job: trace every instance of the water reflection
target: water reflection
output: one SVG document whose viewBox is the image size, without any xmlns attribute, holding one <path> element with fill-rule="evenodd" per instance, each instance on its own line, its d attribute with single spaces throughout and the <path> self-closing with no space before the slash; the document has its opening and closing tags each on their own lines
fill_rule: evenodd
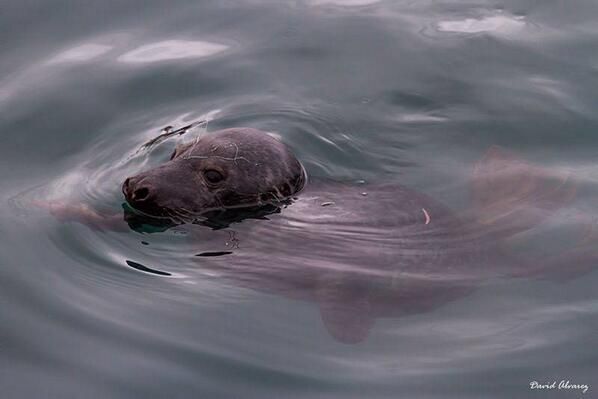
<svg viewBox="0 0 598 399">
<path fill-rule="evenodd" d="M 202 41 L 174 40 L 167 40 L 144 45 L 119 56 L 117 60 L 123 63 L 133 64 L 150 63 L 165 61 L 185 59 L 202 58 L 214 55 L 224 51 L 229 47 L 225 45 Z"/>
<path fill-rule="evenodd" d="M 382 0 L 311 0 L 312 4 L 333 5 L 344 6 L 348 7 L 355 6 L 362 6 L 374 4 L 379 2 Z"/>
<path fill-rule="evenodd" d="M 65 63 L 80 62 L 89 61 L 106 53 L 112 49 L 112 46 L 99 44 L 89 43 L 72 48 L 60 53 L 48 61 L 48 64 Z"/>
<path fill-rule="evenodd" d="M 437 25 L 437 29 L 442 32 L 467 33 L 475 33 L 490 32 L 498 34 L 513 34 L 518 32 L 526 26 L 525 17 L 501 14 L 482 17 L 478 19 L 474 18 L 468 18 L 461 20 L 452 20 L 440 21 Z"/>
</svg>

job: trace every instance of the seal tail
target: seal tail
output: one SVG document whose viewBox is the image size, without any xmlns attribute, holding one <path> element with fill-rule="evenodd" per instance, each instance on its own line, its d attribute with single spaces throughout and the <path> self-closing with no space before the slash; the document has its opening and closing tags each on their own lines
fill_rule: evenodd
<svg viewBox="0 0 598 399">
<path fill-rule="evenodd" d="M 577 185 L 569 175 L 565 173 L 551 171 L 531 164 L 521 159 L 512 153 L 498 146 L 492 146 L 474 166 L 471 184 L 471 194 L 473 206 L 473 216 L 479 227 L 496 238 L 506 238 L 519 233 L 530 230 L 544 221 L 556 211 L 572 202 L 576 195 Z"/>
</svg>

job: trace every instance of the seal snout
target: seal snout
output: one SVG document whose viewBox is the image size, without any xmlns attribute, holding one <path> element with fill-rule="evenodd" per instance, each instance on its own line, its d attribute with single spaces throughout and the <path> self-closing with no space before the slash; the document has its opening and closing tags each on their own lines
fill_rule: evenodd
<svg viewBox="0 0 598 399">
<path fill-rule="evenodd" d="M 123 184 L 122 191 L 128 203 L 136 208 L 142 207 L 144 203 L 145 204 L 149 203 L 154 196 L 153 193 L 153 189 L 151 185 L 143 179 L 138 179 L 134 177 L 132 178 L 127 178 Z"/>
</svg>

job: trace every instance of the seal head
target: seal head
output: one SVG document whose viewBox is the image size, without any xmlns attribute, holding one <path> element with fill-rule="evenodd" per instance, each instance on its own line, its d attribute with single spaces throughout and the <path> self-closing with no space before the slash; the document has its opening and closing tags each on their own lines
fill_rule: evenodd
<svg viewBox="0 0 598 399">
<path fill-rule="evenodd" d="M 232 128 L 218 131 L 176 148 L 169 161 L 162 165 L 126 179 L 121 189 L 129 205 L 147 215 L 158 217 L 166 217 L 184 221 L 214 211 L 278 205 L 283 204 L 302 189 L 306 181 L 306 174 L 303 167 L 286 145 L 262 131 L 250 128 Z"/>
</svg>

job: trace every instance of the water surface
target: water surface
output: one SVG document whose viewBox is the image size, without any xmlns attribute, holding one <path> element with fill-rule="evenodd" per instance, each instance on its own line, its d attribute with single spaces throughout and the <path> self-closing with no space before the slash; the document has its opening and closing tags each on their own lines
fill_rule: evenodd
<svg viewBox="0 0 598 399">
<path fill-rule="evenodd" d="M 579 188 L 575 200 L 509 245 L 539 261 L 560 255 L 581 236 L 579 229 L 596 216 L 598 125 L 598 4 L 594 1 L 385 1 L 365 0 L 243 1 L 20 2 L 8 0 L 0 10 L 0 202 L 0 304 L 0 388 L 6 398 L 250 397 L 379 398 L 580 397 L 579 390 L 530 391 L 530 381 L 548 382 L 564 380 L 591 385 L 584 397 L 592 397 L 598 386 L 597 326 L 598 316 L 597 272 L 547 279 L 494 278 L 478 284 L 472 292 L 429 309 L 377 318 L 363 339 L 344 342 L 327 330 L 317 303 L 258 284 L 242 284 L 212 267 L 234 255 L 235 237 L 231 230 L 201 231 L 199 245 L 192 227 L 180 227 L 155 233 L 97 231 L 79 223 L 64 223 L 31 203 L 59 200 L 89 206 L 104 212 L 121 212 L 123 178 L 168 159 L 176 140 L 170 140 L 144 153 L 137 149 L 164 128 L 209 118 L 208 131 L 244 125 L 272 132 L 293 148 L 311 176 L 324 180 L 374 184 L 399 183 L 425 193 L 459 213 L 469 210 L 472 168 L 490 146 L 499 145 L 548 170 L 571 174 Z M 340 240 L 333 255 L 351 254 L 354 247 Z M 267 223 L 243 222 L 236 230 L 266 229 Z M 278 268 L 274 255 L 259 266 Z M 290 243 L 269 241 L 283 253 Z"/>
</svg>

